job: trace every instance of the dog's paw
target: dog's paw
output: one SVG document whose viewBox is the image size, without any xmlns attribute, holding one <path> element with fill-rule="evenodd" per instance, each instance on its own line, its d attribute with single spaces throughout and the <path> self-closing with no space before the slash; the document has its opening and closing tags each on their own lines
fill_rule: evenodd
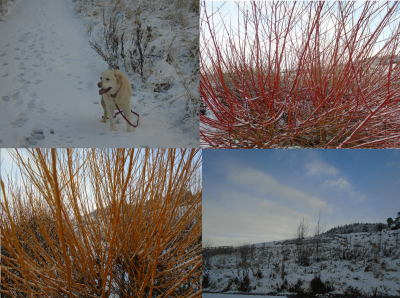
<svg viewBox="0 0 400 298">
<path fill-rule="evenodd" d="M 128 132 L 132 132 L 135 130 L 131 127 L 128 127 L 127 130 Z"/>
<path fill-rule="evenodd" d="M 106 123 L 107 121 L 106 117 L 105 119 L 104 117 L 101 121 L 101 122 Z"/>
</svg>

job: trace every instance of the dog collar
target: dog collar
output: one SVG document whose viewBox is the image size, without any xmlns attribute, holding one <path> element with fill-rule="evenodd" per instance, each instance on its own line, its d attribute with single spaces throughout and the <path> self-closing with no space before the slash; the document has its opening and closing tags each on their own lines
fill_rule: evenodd
<svg viewBox="0 0 400 298">
<path fill-rule="evenodd" d="M 121 84 L 118 90 L 114 95 L 109 95 L 113 98 L 115 98 L 117 95 L 122 85 L 123 84 Z"/>
</svg>

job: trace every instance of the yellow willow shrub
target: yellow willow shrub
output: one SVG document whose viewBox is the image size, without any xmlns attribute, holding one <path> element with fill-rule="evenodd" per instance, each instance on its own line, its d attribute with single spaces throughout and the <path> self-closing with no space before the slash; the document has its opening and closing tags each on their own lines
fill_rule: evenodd
<svg viewBox="0 0 400 298">
<path fill-rule="evenodd" d="M 1 205 L 2 266 L 1 275 L 1 293 L 12 297 L 201 297 L 201 203 L 202 195 L 200 178 L 201 170 L 201 151 L 197 149 L 148 149 L 144 150 L 124 149 L 82 149 L 48 150 L 38 149 L 25 151 L 9 150 L 22 176 L 18 180 L 8 177 L 7 181 L 1 182 L 4 196 Z"/>
</svg>

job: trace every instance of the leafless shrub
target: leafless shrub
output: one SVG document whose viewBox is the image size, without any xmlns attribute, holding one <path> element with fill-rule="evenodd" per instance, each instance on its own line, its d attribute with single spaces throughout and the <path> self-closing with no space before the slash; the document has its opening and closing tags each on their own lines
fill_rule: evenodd
<svg viewBox="0 0 400 298">
<path fill-rule="evenodd" d="M 321 241 L 321 234 L 323 234 L 325 232 L 326 228 L 326 222 L 324 218 L 322 218 L 321 214 L 321 210 L 319 213 L 319 216 L 317 224 L 315 228 L 314 237 L 316 249 L 316 260 L 319 260 L 319 249 Z"/>
<path fill-rule="evenodd" d="M 126 31 L 120 32 L 120 24 L 117 17 L 110 16 L 107 20 L 103 8 L 103 25 L 104 47 L 96 40 L 89 41 L 90 46 L 96 51 L 108 65 L 109 69 L 120 69 L 120 65 L 124 67 L 127 73 L 139 73 L 143 82 L 147 76 L 144 72 L 144 68 L 146 65 L 151 66 L 155 58 L 161 58 L 161 55 L 155 54 L 155 46 L 149 48 L 149 43 L 153 35 L 151 26 L 142 27 L 142 23 L 139 19 L 135 22 L 136 26 L 130 35 Z M 125 46 L 129 44 L 129 48 Z"/>
<path fill-rule="evenodd" d="M 238 250 L 241 260 L 243 264 L 248 264 L 249 259 L 250 255 L 251 247 L 250 248 L 250 243 L 243 242 L 243 244 L 239 244 Z"/>
<path fill-rule="evenodd" d="M 201 191 L 191 196 L 187 196 L 194 175 L 201 168 L 201 155 L 198 150 L 135 150 L 115 149 L 111 150 L 93 149 L 71 150 L 39 149 L 25 151 L 29 157 L 23 157 L 18 150 L 9 151 L 19 168 L 21 180 L 8 179 L 7 184 L 1 179 L 3 197 L 0 203 L 0 227 L 2 248 L 0 293 L 16 297 L 119 297 L 171 297 L 201 297 Z"/>
<path fill-rule="evenodd" d="M 16 0 L 0 0 L 0 19 L 1 21 L 3 16 L 6 12 L 7 14 L 8 7 L 7 7 L 10 2 L 14 2 Z"/>
</svg>

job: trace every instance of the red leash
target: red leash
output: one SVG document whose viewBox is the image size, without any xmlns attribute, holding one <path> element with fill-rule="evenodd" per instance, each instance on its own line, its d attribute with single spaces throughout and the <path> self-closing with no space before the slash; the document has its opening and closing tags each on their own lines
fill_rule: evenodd
<svg viewBox="0 0 400 298">
<path fill-rule="evenodd" d="M 136 127 L 138 126 L 139 118 L 139 114 L 135 112 L 131 109 L 131 112 L 138 116 L 137 123 L 136 125 L 135 125 L 128 121 L 122 112 L 119 108 L 117 104 L 115 103 L 116 106 L 119 112 L 117 112 L 114 116 L 115 119 L 116 115 L 121 114 L 123 117 L 131 126 Z"/>
<path fill-rule="evenodd" d="M 114 117 L 112 118 L 117 118 L 115 117 L 119 114 L 121 114 L 123 117 L 131 126 L 136 127 L 138 126 L 139 118 L 139 114 L 135 112 L 132 109 L 131 112 L 138 116 L 137 123 L 138 124 L 134 125 L 126 119 L 126 118 L 123 113 L 119 108 L 117 104 L 116 105 L 116 106 L 119 111 L 120 112 L 115 113 Z M 104 116 L 101 117 L 104 118 Z M 108 117 L 107 119 L 109 119 Z"/>
<path fill-rule="evenodd" d="M 131 126 L 136 127 L 138 126 L 139 118 L 139 114 L 135 112 L 131 109 L 131 112 L 138 116 L 137 123 L 136 125 L 135 125 L 128 121 L 116 103 L 115 98 L 117 95 L 122 85 L 123 84 L 121 84 L 118 90 L 114 95 L 110 95 L 114 100 L 114 102 L 119 112 L 118 112 L 114 115 L 114 119 L 118 114 L 121 114 L 123 117 Z M 101 117 L 104 118 L 104 116 Z"/>
</svg>

